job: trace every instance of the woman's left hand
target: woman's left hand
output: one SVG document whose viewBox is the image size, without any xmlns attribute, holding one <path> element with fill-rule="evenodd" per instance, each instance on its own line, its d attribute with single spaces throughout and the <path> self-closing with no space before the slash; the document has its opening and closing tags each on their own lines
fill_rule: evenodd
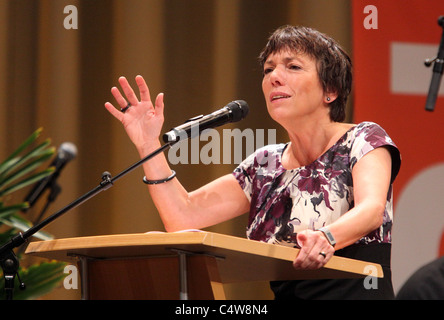
<svg viewBox="0 0 444 320">
<path fill-rule="evenodd" d="M 318 231 L 309 230 L 305 230 L 301 232 L 298 232 L 297 237 L 298 244 L 302 247 L 301 248 L 298 254 L 293 263 L 294 269 L 318 269 L 322 267 L 330 260 L 333 255 L 335 251 L 326 238 L 322 232 Z"/>
</svg>

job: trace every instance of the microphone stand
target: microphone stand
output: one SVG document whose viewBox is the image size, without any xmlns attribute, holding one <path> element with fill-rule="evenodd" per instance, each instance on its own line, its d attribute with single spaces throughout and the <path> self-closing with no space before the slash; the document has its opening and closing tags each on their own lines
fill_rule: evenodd
<svg viewBox="0 0 444 320">
<path fill-rule="evenodd" d="M 34 225 L 40 222 L 48 209 L 50 205 L 50 204 L 54 202 L 61 191 L 61 188 L 56 181 L 53 181 L 50 186 L 49 188 L 50 192 L 46 200 L 46 202 L 43 208 L 39 213 L 38 217 L 33 222 Z"/>
<path fill-rule="evenodd" d="M 135 169 L 150 159 L 173 145 L 176 141 L 168 142 L 153 152 L 132 165 L 114 177 L 113 178 L 109 172 L 104 172 L 102 175 L 100 184 L 96 187 L 83 195 L 60 210 L 39 223 L 30 228 L 23 233 L 18 234 L 0 248 L 0 264 L 3 271 L 5 282 L 5 292 L 7 300 L 13 300 L 14 281 L 16 274 L 18 277 L 19 261 L 13 250 L 26 242 L 28 238 L 47 225 L 68 211 L 78 206 L 87 201 L 101 192 L 106 190 L 113 186 L 114 182 Z M 24 288 L 24 284 L 22 282 L 19 287 Z"/>
<path fill-rule="evenodd" d="M 444 69 L 444 16 L 440 16 L 438 19 L 438 25 L 442 27 L 443 31 L 438 52 L 437 57 L 433 59 L 426 59 L 425 63 L 426 67 L 430 67 L 432 63 L 434 63 L 433 72 L 426 103 L 425 110 L 428 111 L 433 111 L 435 106 L 436 101 L 440 85 L 441 79 Z"/>
<path fill-rule="evenodd" d="M 42 219 L 49 207 L 56 199 L 62 190 L 58 183 L 56 179 L 53 179 L 49 186 L 49 193 L 45 203 L 39 214 L 35 220 L 31 222 L 34 225 L 38 224 Z M 25 250 L 25 246 L 22 246 L 17 252 L 18 256 L 19 255 Z"/>
</svg>

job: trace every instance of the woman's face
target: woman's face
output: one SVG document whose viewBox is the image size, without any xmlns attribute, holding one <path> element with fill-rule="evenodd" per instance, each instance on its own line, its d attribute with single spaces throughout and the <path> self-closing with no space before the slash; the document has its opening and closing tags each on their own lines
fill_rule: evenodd
<svg viewBox="0 0 444 320">
<path fill-rule="evenodd" d="M 283 50 L 272 54 L 268 57 L 264 65 L 264 75 L 262 83 L 262 87 L 266 102 L 268 111 L 270 115 L 274 120 L 283 125 L 287 122 L 290 123 L 298 118 L 305 120 L 314 119 L 313 117 L 325 116 L 329 111 L 325 95 L 319 79 L 315 60 L 308 55 L 302 54 L 287 50 Z"/>
</svg>

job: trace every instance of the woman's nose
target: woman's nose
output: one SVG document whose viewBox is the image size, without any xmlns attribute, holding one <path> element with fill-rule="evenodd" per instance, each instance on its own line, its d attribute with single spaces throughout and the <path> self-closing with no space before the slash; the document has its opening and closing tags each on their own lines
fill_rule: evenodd
<svg viewBox="0 0 444 320">
<path fill-rule="evenodd" d="M 285 80 L 285 76 L 283 71 L 282 68 L 278 67 L 277 67 L 273 69 L 270 74 L 270 81 L 273 86 L 280 86 L 284 84 Z"/>
</svg>

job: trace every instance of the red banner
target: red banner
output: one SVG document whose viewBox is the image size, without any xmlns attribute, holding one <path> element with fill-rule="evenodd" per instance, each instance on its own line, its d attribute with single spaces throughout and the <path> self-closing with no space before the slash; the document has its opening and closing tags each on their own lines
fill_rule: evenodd
<svg viewBox="0 0 444 320">
<path fill-rule="evenodd" d="M 353 22 L 353 53 L 355 86 L 354 91 L 354 122 L 373 121 L 383 126 L 401 150 L 402 158 L 401 171 L 394 185 L 395 205 L 395 212 L 393 236 L 393 265 L 394 281 L 399 284 L 417 268 L 444 253 L 443 235 L 444 225 L 444 84 L 441 85 L 434 111 L 425 111 L 426 99 L 431 80 L 433 67 L 427 68 L 424 64 L 425 59 L 436 57 L 443 30 L 437 23 L 439 16 L 444 15 L 444 0 L 389 0 L 352 0 Z"/>
</svg>

